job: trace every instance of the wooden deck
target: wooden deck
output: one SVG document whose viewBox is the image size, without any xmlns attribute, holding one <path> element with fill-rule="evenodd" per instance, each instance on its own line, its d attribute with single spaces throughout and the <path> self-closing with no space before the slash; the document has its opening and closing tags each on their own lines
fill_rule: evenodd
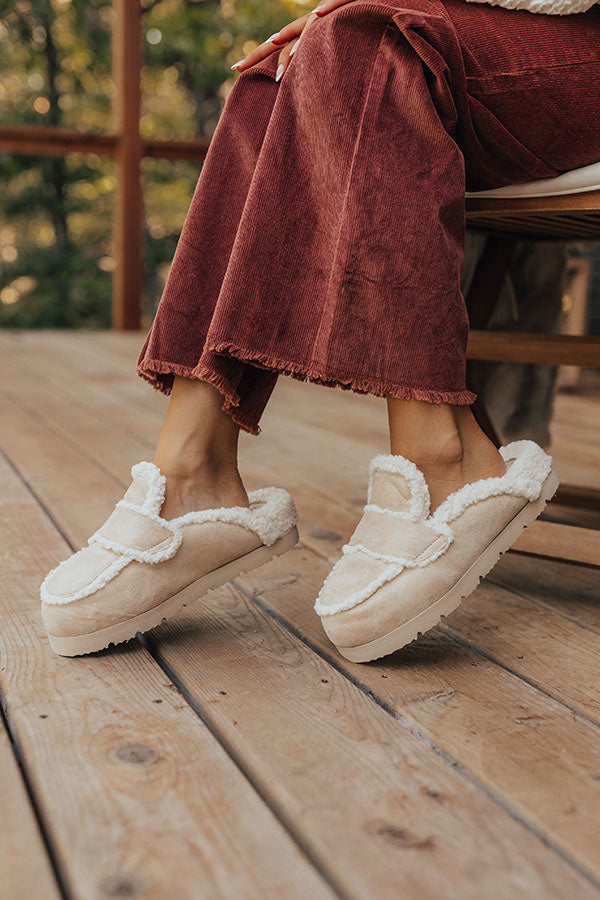
<svg viewBox="0 0 600 900">
<path fill-rule="evenodd" d="M 47 570 L 87 540 L 128 485 L 130 464 L 150 456 L 166 402 L 133 374 L 139 334 L 0 334 L 0 388 L 2 505 L 0 602 L 2 611 L 0 674 L 5 720 L 0 734 L 1 896 L 10 900 L 133 898 L 192 900 L 199 898 L 407 898 L 411 900 L 600 899 L 600 637 L 598 570 L 509 553 L 462 607 L 425 638 L 379 664 L 353 665 L 340 659 L 329 644 L 311 607 L 319 585 L 356 521 L 365 497 L 367 460 L 386 445 L 383 402 L 281 379 L 259 439 L 243 439 L 244 471 L 250 487 L 273 483 L 290 488 L 300 510 L 302 544 L 281 559 L 187 608 L 177 619 L 117 650 L 72 660 L 52 656 L 40 627 L 36 589 Z M 559 466 L 570 480 L 597 481 L 600 426 L 589 397 L 559 397 L 555 433 Z"/>
</svg>

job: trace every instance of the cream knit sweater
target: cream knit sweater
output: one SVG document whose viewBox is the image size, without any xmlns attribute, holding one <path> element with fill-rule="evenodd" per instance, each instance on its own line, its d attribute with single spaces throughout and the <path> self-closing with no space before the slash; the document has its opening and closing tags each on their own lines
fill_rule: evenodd
<svg viewBox="0 0 600 900">
<path fill-rule="evenodd" d="M 596 2 L 600 2 L 600 0 L 469 0 L 469 2 L 485 2 L 511 9 L 527 10 L 534 13 L 539 13 L 560 15 L 564 15 L 584 12 L 592 7 Z"/>
</svg>

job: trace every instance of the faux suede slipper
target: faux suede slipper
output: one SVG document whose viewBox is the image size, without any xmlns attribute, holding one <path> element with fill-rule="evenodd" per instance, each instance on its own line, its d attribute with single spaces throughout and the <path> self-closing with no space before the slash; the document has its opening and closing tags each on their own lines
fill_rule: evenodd
<svg viewBox="0 0 600 900">
<path fill-rule="evenodd" d="M 504 475 L 475 481 L 454 492 L 430 515 L 429 489 L 422 473 L 410 460 L 394 455 L 378 455 L 371 461 L 368 502 L 355 532 L 325 582 L 314 606 L 327 634 L 344 658 L 361 663 L 395 652 L 435 625 L 453 610 L 467 597 L 526 527 L 538 517 L 558 487 L 558 479 L 552 468 L 552 459 L 532 441 L 517 441 L 499 449 L 508 469 Z"/>
<path fill-rule="evenodd" d="M 132 484 L 105 523 L 89 540 L 88 545 L 63 562 L 47 576 L 41 586 L 42 618 L 53 650 L 60 655 L 73 656 L 94 652 L 129 639 L 160 624 L 163 619 L 175 613 L 188 601 L 192 601 L 293 547 L 298 541 L 296 509 L 286 490 L 270 487 L 249 493 L 250 506 L 200 510 L 168 521 L 159 515 L 165 498 L 166 480 L 154 463 L 142 462 L 132 467 Z"/>
</svg>

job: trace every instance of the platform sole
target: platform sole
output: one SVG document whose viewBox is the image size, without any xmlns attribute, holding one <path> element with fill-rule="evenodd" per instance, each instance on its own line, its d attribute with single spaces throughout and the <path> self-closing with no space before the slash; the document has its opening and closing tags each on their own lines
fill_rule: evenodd
<svg viewBox="0 0 600 900">
<path fill-rule="evenodd" d="M 63 637 L 48 635 L 51 647 L 58 655 L 70 657 L 89 654 L 126 641 L 159 625 L 166 619 L 178 613 L 186 602 L 192 602 L 238 577 L 267 563 L 272 559 L 283 554 L 296 545 L 299 539 L 297 528 L 293 529 L 270 546 L 263 546 L 216 569 L 200 578 L 160 604 L 136 616 L 103 629 L 86 634 Z"/>
<path fill-rule="evenodd" d="M 558 488 L 559 480 L 553 470 L 544 483 L 539 499 L 527 504 L 508 524 L 498 535 L 455 585 L 433 604 L 411 620 L 380 637 L 364 644 L 351 647 L 337 647 L 339 653 L 345 658 L 354 662 L 368 662 L 390 654 L 402 648 L 438 624 L 441 619 L 455 610 L 465 598 L 473 592 L 480 582 L 493 568 L 502 554 L 506 552 L 516 541 L 527 526 L 537 519 Z"/>
</svg>

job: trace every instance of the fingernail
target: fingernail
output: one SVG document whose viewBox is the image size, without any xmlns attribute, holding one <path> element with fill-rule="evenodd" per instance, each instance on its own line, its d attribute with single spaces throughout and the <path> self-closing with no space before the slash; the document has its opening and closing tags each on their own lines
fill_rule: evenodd
<svg viewBox="0 0 600 900">
<path fill-rule="evenodd" d="M 244 59 L 241 59 L 233 64 L 231 67 L 231 69 L 235 69 L 239 67 L 244 61 Z"/>
<path fill-rule="evenodd" d="M 277 83 L 281 80 L 284 70 L 284 65 L 280 64 L 277 69 L 275 80 Z"/>
<path fill-rule="evenodd" d="M 318 6 L 314 8 L 313 12 L 316 13 L 318 13 L 323 10 L 324 6 L 324 4 L 319 4 Z"/>
<path fill-rule="evenodd" d="M 298 38 L 291 49 L 290 52 L 289 56 L 291 57 L 293 55 L 297 48 L 299 44 L 301 39 L 299 38 Z"/>
<path fill-rule="evenodd" d="M 272 42 L 278 37 L 279 37 L 280 32 L 276 32 L 266 39 L 265 43 Z"/>
</svg>

